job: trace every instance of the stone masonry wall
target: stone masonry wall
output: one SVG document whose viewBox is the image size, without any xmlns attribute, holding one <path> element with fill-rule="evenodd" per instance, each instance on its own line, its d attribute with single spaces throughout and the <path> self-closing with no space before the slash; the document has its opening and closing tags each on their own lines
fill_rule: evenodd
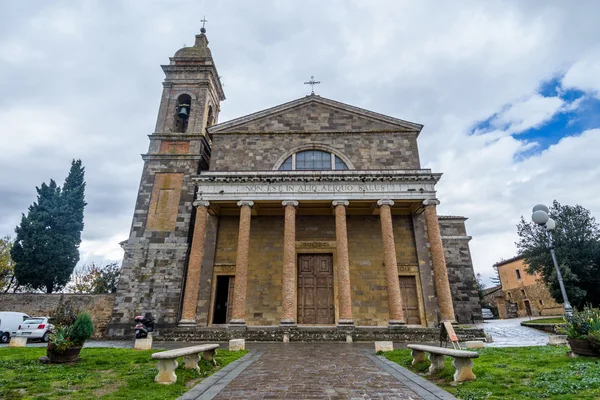
<svg viewBox="0 0 600 400">
<path fill-rule="evenodd" d="M 528 300 L 531 308 L 532 314 L 538 316 L 542 315 L 547 316 L 562 315 L 564 312 L 563 306 L 557 303 L 551 295 L 546 285 L 542 282 L 537 283 L 519 288 L 510 289 L 505 291 L 507 297 L 510 295 L 511 302 L 516 303 L 517 307 L 517 313 L 520 318 L 528 315 L 525 305 L 525 300 Z"/>
<path fill-rule="evenodd" d="M 94 338 L 100 338 L 104 337 L 107 325 L 110 320 L 115 298 L 115 294 L 49 294 L 27 293 L 2 293 L 0 296 L 0 311 L 7 311 L 22 312 L 32 316 L 47 316 L 61 304 L 68 302 L 76 309 L 87 310 L 90 314 L 94 323 Z"/>
<path fill-rule="evenodd" d="M 350 110 L 344 109 L 347 105 L 340 103 L 338 107 L 324 104 L 317 101 L 312 101 L 306 104 L 297 105 L 293 108 L 281 111 L 256 119 L 238 123 L 224 130 L 230 132 L 323 132 L 388 131 L 398 129 L 397 126 L 372 117 L 368 118 Z"/>
<path fill-rule="evenodd" d="M 388 304 L 381 236 L 381 226 L 378 216 L 348 216 L 347 220 L 353 315 L 356 324 L 365 326 L 386 325 L 388 318 Z M 283 256 L 283 217 L 254 216 L 251 222 L 251 235 L 248 274 L 246 321 L 248 325 L 278 325 L 281 317 L 281 287 Z M 298 216 L 296 223 L 296 242 L 327 242 L 331 244 L 331 248 L 319 250 L 335 254 L 335 221 L 333 216 Z M 409 266 L 417 271 L 418 262 L 411 216 L 393 216 L 397 256 L 399 266 Z M 228 265 L 235 265 L 235 258 L 237 243 L 238 217 L 219 217 L 215 261 L 215 268 Z M 310 249 L 299 249 L 296 253 L 311 253 Z"/>
<path fill-rule="evenodd" d="M 192 203 L 195 193 L 195 186 L 191 178 L 197 171 L 198 163 L 196 159 L 175 159 L 164 158 L 146 161 L 141 181 L 129 240 L 123 246 L 125 251 L 121 274 L 110 329 L 122 330 L 131 324 L 135 316 L 149 311 L 156 316 L 158 324 L 174 324 L 178 322 L 181 292 L 183 286 L 186 262 L 188 253 L 190 226 L 192 215 Z M 165 226 L 161 223 L 148 226 L 149 206 L 152 202 L 153 190 L 155 195 L 159 192 L 155 189 L 155 177 L 165 172 L 175 174 L 183 174 L 177 204 L 167 201 L 157 210 L 164 214 L 160 216 L 159 221 L 174 221 L 174 225 Z M 165 179 L 159 179 L 157 183 L 161 184 Z M 115 331 L 111 334 L 118 334 L 122 331 Z"/>
<path fill-rule="evenodd" d="M 444 252 L 452 294 L 455 316 L 459 323 L 469 323 L 476 322 L 481 320 L 481 309 L 476 284 L 476 279 L 473 267 L 468 243 L 470 239 L 466 234 L 464 222 L 467 218 L 459 217 L 444 217 L 439 217 L 440 227 L 443 242 Z"/>
<path fill-rule="evenodd" d="M 210 170 L 215 171 L 248 171 L 271 170 L 275 167 L 278 160 L 284 155 L 302 146 L 303 150 L 314 148 L 332 151 L 347 157 L 357 170 L 390 169 L 416 169 L 420 168 L 416 139 L 416 134 L 403 132 L 389 133 L 363 132 L 339 134 L 335 133 L 278 133 L 262 134 L 258 133 L 226 134 L 214 134 Z"/>
</svg>

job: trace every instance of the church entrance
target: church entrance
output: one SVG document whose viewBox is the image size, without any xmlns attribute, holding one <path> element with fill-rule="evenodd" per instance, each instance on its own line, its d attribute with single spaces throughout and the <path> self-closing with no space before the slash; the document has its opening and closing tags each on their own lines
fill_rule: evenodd
<svg viewBox="0 0 600 400">
<path fill-rule="evenodd" d="M 213 324 L 225 324 L 230 322 L 233 302 L 234 285 L 235 280 L 235 276 L 217 275 L 215 302 L 213 316 Z"/>
<path fill-rule="evenodd" d="M 327 325 L 335 323 L 334 304 L 333 275 L 333 254 L 298 254 L 298 308 L 297 312 L 299 324 L 320 324 Z"/>
<path fill-rule="evenodd" d="M 407 324 L 414 325 L 421 325 L 420 313 L 418 299 L 416 277 L 414 276 L 399 276 L 400 284 L 400 289 L 402 297 L 402 302 L 404 314 Z"/>
</svg>

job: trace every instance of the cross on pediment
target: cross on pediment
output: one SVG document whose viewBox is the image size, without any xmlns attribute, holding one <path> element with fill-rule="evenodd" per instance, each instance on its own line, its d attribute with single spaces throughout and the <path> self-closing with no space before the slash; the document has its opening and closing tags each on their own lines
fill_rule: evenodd
<svg viewBox="0 0 600 400">
<path fill-rule="evenodd" d="M 314 95 L 314 85 L 322 83 L 320 81 L 316 81 L 314 80 L 314 76 L 311 76 L 310 79 L 311 80 L 303 83 L 306 85 L 311 85 L 311 95 Z"/>
</svg>

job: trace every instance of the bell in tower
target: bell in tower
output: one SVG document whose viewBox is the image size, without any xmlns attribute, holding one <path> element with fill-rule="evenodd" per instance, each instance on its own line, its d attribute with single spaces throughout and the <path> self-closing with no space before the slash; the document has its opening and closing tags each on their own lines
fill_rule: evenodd
<svg viewBox="0 0 600 400">
<path fill-rule="evenodd" d="M 186 94 L 181 94 L 177 100 L 177 104 L 175 108 L 176 114 L 173 119 L 174 119 L 174 132 L 179 133 L 186 133 L 188 126 L 189 119 L 191 110 L 191 99 L 190 95 Z"/>
</svg>

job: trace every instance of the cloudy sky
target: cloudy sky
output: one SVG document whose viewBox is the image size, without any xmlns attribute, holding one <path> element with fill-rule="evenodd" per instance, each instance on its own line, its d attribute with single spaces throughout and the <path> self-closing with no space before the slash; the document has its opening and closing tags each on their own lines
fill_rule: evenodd
<svg viewBox="0 0 600 400">
<path fill-rule="evenodd" d="M 600 1 L 401 1 L 397 0 L 325 1 L 159 1 L 2 1 L 0 13 L 0 235 L 14 235 L 14 227 L 35 197 L 35 186 L 52 178 L 62 183 L 72 158 L 81 158 L 86 168 L 87 200 L 81 262 L 119 260 L 123 257 L 118 242 L 127 238 L 142 166 L 141 153 L 145 153 L 155 122 L 164 76 L 160 67 L 184 44 L 191 45 L 206 14 L 209 42 L 228 99 L 222 103 L 221 122 L 309 94 L 304 82 L 312 75 L 323 83 L 315 90 L 322 96 L 425 125 L 419 140 L 423 167 L 445 173 L 439 185 L 440 213 L 468 216 L 467 228 L 472 237 L 471 248 L 476 271 L 491 277 L 492 263 L 515 255 L 516 224 L 521 215 L 529 216 L 532 205 L 556 199 L 565 204 L 581 204 L 600 217 L 600 23 Z"/>
</svg>

